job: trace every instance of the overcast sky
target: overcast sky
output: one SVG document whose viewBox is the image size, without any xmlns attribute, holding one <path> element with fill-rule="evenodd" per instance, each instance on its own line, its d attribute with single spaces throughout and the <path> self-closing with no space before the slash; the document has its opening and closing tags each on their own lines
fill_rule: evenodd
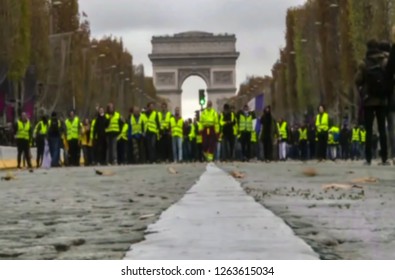
<svg viewBox="0 0 395 280">
<path fill-rule="evenodd" d="M 146 75 L 152 75 L 152 67 L 148 55 L 151 51 L 151 37 L 158 35 L 168 35 L 188 31 L 202 31 L 216 33 L 231 33 L 237 36 L 237 49 L 240 53 L 237 65 L 237 85 L 243 82 L 248 75 L 270 75 L 272 66 L 279 56 L 279 48 L 285 45 L 285 17 L 287 8 L 303 4 L 306 0 L 154 0 L 80 0 L 80 10 L 86 12 L 91 23 L 92 35 L 99 38 L 110 34 L 123 38 L 125 46 L 133 54 L 134 64 L 144 64 Z M 198 103 L 197 98 L 198 89 L 202 87 L 206 88 L 205 83 L 200 78 L 191 77 L 183 84 L 183 112 L 189 116 L 194 108 Z"/>
</svg>

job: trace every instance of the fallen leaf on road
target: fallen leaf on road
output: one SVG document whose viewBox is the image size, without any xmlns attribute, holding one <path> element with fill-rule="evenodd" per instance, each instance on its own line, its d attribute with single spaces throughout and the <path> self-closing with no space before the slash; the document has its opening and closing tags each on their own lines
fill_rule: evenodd
<svg viewBox="0 0 395 280">
<path fill-rule="evenodd" d="M 168 172 L 171 174 L 178 174 L 177 170 L 176 170 L 172 167 L 168 167 Z"/>
<path fill-rule="evenodd" d="M 348 171 L 347 174 L 354 174 L 356 172 L 352 171 Z"/>
<path fill-rule="evenodd" d="M 323 189 L 326 190 L 331 190 L 329 189 L 338 190 L 340 189 L 347 190 L 354 188 L 363 189 L 363 187 L 358 185 L 342 184 L 335 183 L 333 184 L 327 184 L 322 186 Z"/>
<path fill-rule="evenodd" d="M 15 180 L 16 178 L 11 172 L 7 172 L 7 174 L 5 176 L 1 177 L 1 180 L 9 181 L 11 180 Z"/>
<path fill-rule="evenodd" d="M 115 172 L 111 171 L 106 171 L 96 170 L 95 168 L 95 172 L 97 175 L 104 176 L 111 176 L 115 175 Z"/>
<path fill-rule="evenodd" d="M 352 180 L 351 182 L 354 183 L 377 183 L 379 180 L 377 178 L 371 177 L 364 177 L 362 178 L 357 178 Z"/>
<path fill-rule="evenodd" d="M 140 220 L 144 220 L 155 216 L 155 214 L 145 214 L 147 215 L 143 215 L 139 217 Z"/>
<path fill-rule="evenodd" d="M 309 177 L 313 177 L 317 175 L 317 172 L 315 168 L 307 168 L 305 169 L 304 169 L 302 173 L 306 176 Z"/>
<path fill-rule="evenodd" d="M 230 172 L 230 175 L 237 179 L 241 179 L 245 177 L 245 174 L 238 171 L 234 171 Z"/>
</svg>

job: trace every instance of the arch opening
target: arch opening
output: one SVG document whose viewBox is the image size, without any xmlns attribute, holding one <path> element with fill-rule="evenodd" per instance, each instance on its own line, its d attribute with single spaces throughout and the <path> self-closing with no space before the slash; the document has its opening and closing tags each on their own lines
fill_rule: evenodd
<svg viewBox="0 0 395 280">
<path fill-rule="evenodd" d="M 207 85 L 204 79 L 197 75 L 191 75 L 184 80 L 181 86 L 182 94 L 181 101 L 182 109 L 181 107 L 183 117 L 184 119 L 189 118 L 193 118 L 195 114 L 195 111 L 200 109 L 199 98 L 199 89 L 205 89 L 206 103 L 208 99 L 207 92 Z"/>
</svg>

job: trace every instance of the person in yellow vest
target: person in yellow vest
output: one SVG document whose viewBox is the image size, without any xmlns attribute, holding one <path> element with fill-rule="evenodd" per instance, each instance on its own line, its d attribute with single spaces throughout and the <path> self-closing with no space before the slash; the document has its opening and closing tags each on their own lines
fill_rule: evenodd
<svg viewBox="0 0 395 280">
<path fill-rule="evenodd" d="M 358 124 L 355 124 L 352 130 L 351 137 L 351 147 L 352 145 L 351 158 L 353 160 L 359 160 L 360 158 L 361 153 L 360 144 L 360 130 L 359 126 L 356 125 Z"/>
<path fill-rule="evenodd" d="M 366 158 L 365 157 L 366 142 L 367 132 L 364 126 L 362 124 L 360 127 L 360 154 L 362 159 Z"/>
<path fill-rule="evenodd" d="M 17 121 L 14 127 L 16 143 L 17 147 L 17 168 L 19 169 L 21 168 L 21 164 L 22 154 L 24 157 L 28 165 L 28 168 L 32 168 L 30 153 L 30 142 L 32 138 L 32 131 L 31 124 L 25 112 L 21 112 L 21 118 Z"/>
<path fill-rule="evenodd" d="M 170 130 L 170 124 L 172 116 L 171 112 L 168 109 L 168 105 L 164 101 L 161 105 L 161 110 L 162 111 L 158 112 L 158 116 L 160 124 L 160 131 L 158 150 L 158 156 L 161 161 L 167 162 L 171 162 L 173 154 L 172 153 L 172 136 Z"/>
<path fill-rule="evenodd" d="M 40 121 L 39 121 L 35 127 L 33 134 L 33 138 L 35 139 L 37 151 L 36 162 L 36 166 L 37 168 L 41 167 L 43 161 L 44 153 L 45 141 L 48 135 L 48 117 L 44 115 L 45 116 L 42 116 Z"/>
<path fill-rule="evenodd" d="M 202 111 L 200 119 L 203 131 L 202 133 L 203 139 L 203 154 L 206 160 L 210 162 L 214 160 L 214 154 L 219 133 L 217 124 L 219 124 L 218 115 L 215 109 L 213 109 L 212 101 L 210 99 L 207 103 L 207 107 Z"/>
<path fill-rule="evenodd" d="M 191 119 L 190 130 L 190 131 L 188 136 L 190 144 L 191 161 L 194 162 L 196 159 L 196 153 L 197 149 L 196 144 L 196 139 L 198 132 L 195 125 L 196 123 L 196 118 L 194 118 L 193 121 Z"/>
<path fill-rule="evenodd" d="M 160 129 L 160 122 L 158 114 L 156 110 L 155 109 L 155 104 L 154 102 L 150 102 L 147 106 L 147 110 L 145 112 L 146 117 L 147 121 L 145 128 L 145 135 L 147 155 L 147 159 L 150 163 L 154 163 L 158 160 L 157 157 L 157 146 L 158 136 Z"/>
<path fill-rule="evenodd" d="M 253 120 L 256 119 L 255 114 L 255 112 L 250 111 L 248 105 L 244 105 L 243 110 L 239 111 L 237 118 L 238 127 L 239 133 L 239 137 L 241 145 L 242 161 L 248 161 L 250 160 L 251 152 L 251 134 L 253 130 Z"/>
<path fill-rule="evenodd" d="M 318 110 L 319 112 L 316 117 L 316 135 L 318 140 L 317 151 L 317 157 L 319 161 L 321 161 L 326 160 L 327 156 L 328 135 L 329 125 L 329 116 L 327 112 L 325 112 L 325 107 L 322 105 L 320 105 Z"/>
<path fill-rule="evenodd" d="M 193 135 L 195 138 L 195 149 L 193 149 L 194 153 L 193 155 L 195 161 L 202 162 L 204 161 L 203 148 L 203 129 L 202 125 L 200 121 L 200 113 L 201 112 L 197 111 L 193 122 Z"/>
<path fill-rule="evenodd" d="M 251 133 L 251 149 L 250 158 L 256 160 L 259 158 L 258 154 L 259 150 L 258 143 L 258 134 L 256 130 L 257 124 L 257 119 L 254 119 L 253 122 L 253 129 Z"/>
<path fill-rule="evenodd" d="M 84 166 L 90 166 L 92 163 L 92 141 L 91 137 L 93 136 L 91 124 L 88 118 L 85 118 L 82 124 L 81 133 L 81 143 L 84 161 Z"/>
<path fill-rule="evenodd" d="M 287 145 L 289 138 L 289 129 L 288 124 L 284 119 L 280 118 L 278 123 L 277 123 L 279 146 L 279 160 L 282 161 L 286 161 L 287 159 Z"/>
<path fill-rule="evenodd" d="M 132 157 L 133 163 L 138 164 L 144 163 L 146 158 L 145 139 L 145 133 L 147 124 L 147 120 L 146 115 L 141 113 L 139 107 L 135 106 L 133 109 L 133 113 L 130 120 L 131 127 L 132 141 L 132 150 L 133 155 Z"/>
<path fill-rule="evenodd" d="M 306 123 L 304 123 L 299 129 L 299 146 L 301 158 L 302 161 L 307 161 L 308 155 L 308 131 Z"/>
<path fill-rule="evenodd" d="M 129 125 L 122 117 L 120 118 L 122 123 L 121 127 L 122 127 L 121 131 L 117 138 L 117 155 L 118 163 L 119 165 L 123 165 L 127 163 L 126 158 L 127 160 L 126 150 L 127 152 L 128 139 L 128 135 Z"/>
<path fill-rule="evenodd" d="M 66 130 L 66 137 L 69 149 L 68 157 L 69 159 L 69 165 L 72 166 L 79 166 L 80 164 L 80 159 L 79 157 L 80 153 L 79 148 L 80 150 L 80 145 L 79 143 L 81 131 L 81 124 L 79 118 L 75 115 L 75 111 L 71 110 L 69 113 L 69 117 L 68 118 L 65 122 Z"/>
<path fill-rule="evenodd" d="M 231 111 L 230 105 L 226 104 L 225 104 L 223 108 L 223 112 L 220 117 L 220 123 L 222 131 L 222 147 L 223 153 L 222 153 L 224 161 L 231 161 L 233 158 L 234 149 L 235 145 L 235 135 L 236 117 L 235 113 Z M 237 131 L 236 129 L 236 133 L 237 135 Z"/>
<path fill-rule="evenodd" d="M 339 139 L 340 129 L 336 126 L 331 126 L 331 127 L 328 132 L 328 142 L 331 160 L 335 161 L 337 158 L 337 151 L 339 143 Z"/>
<path fill-rule="evenodd" d="M 96 139 L 94 139 L 95 135 L 94 131 L 96 122 L 96 118 L 95 118 L 91 120 L 90 125 L 90 126 L 89 145 L 91 149 L 91 165 L 96 165 L 98 161 L 97 160 L 96 149 L 95 147 Z"/>
<path fill-rule="evenodd" d="M 182 162 L 183 158 L 183 151 L 182 147 L 183 139 L 183 131 L 184 121 L 181 116 L 179 107 L 176 107 L 174 116 L 170 119 L 170 125 L 172 140 L 172 144 L 173 158 L 174 162 Z"/>
<path fill-rule="evenodd" d="M 107 164 L 114 165 L 118 164 L 117 163 L 117 140 L 118 136 L 120 133 L 122 126 L 121 116 L 119 112 L 116 111 L 113 104 L 109 103 L 107 107 L 106 118 L 106 136 L 107 142 L 106 140 L 107 148 Z"/>
</svg>

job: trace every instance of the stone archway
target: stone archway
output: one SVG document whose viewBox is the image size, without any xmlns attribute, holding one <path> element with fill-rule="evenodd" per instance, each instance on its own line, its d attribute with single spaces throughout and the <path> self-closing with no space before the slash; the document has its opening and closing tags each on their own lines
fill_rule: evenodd
<svg viewBox="0 0 395 280">
<path fill-rule="evenodd" d="M 153 37 L 151 42 L 152 44 L 152 52 L 149 56 L 153 66 L 153 78 L 156 89 L 159 96 L 169 100 L 169 107 L 172 111 L 177 106 L 181 108 L 181 97 L 182 91 L 181 87 L 186 79 L 191 76 L 199 76 L 206 82 L 207 88 L 208 98 L 213 101 L 214 106 L 218 109 L 218 101 L 224 98 L 231 97 L 235 95 L 237 89 L 236 84 L 236 62 L 240 54 L 236 50 L 236 39 L 235 35 L 215 35 L 211 33 L 193 31 L 167 36 Z"/>
</svg>

